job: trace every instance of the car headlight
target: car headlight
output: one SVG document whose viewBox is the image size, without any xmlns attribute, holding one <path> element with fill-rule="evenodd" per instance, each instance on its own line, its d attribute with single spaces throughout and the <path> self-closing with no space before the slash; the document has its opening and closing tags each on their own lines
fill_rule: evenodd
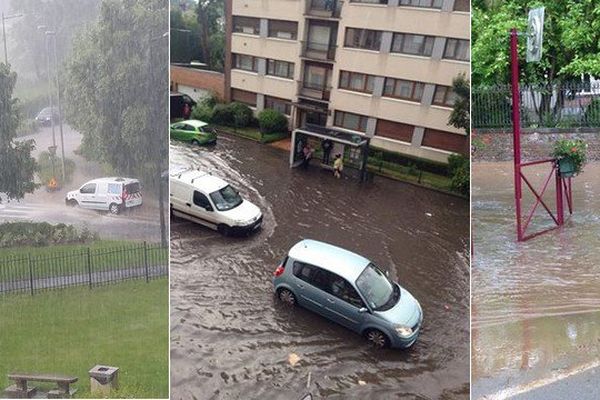
<svg viewBox="0 0 600 400">
<path fill-rule="evenodd" d="M 413 332 L 412 328 L 408 327 L 409 326 L 397 325 L 395 328 L 397 334 L 401 337 L 406 338 L 412 336 Z"/>
</svg>

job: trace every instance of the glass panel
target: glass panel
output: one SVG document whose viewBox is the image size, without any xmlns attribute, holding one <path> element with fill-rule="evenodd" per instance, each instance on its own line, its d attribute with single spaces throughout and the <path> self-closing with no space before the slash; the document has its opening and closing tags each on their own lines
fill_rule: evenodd
<svg viewBox="0 0 600 400">
<path fill-rule="evenodd" d="M 372 76 L 368 76 L 367 78 L 366 91 L 370 93 L 373 93 L 374 89 L 374 77 Z"/>
<path fill-rule="evenodd" d="M 343 88 L 348 88 L 349 86 L 349 78 L 350 74 L 348 72 L 344 71 L 342 71 L 340 75 L 340 87 Z"/>
<path fill-rule="evenodd" d="M 398 80 L 397 82 L 395 94 L 396 96 L 404 98 L 410 98 L 412 93 L 412 83 L 407 81 L 402 80 Z"/>
<path fill-rule="evenodd" d="M 351 89 L 356 90 L 362 91 L 364 86 L 364 76 L 363 74 L 359 74 L 353 73 L 352 75 L 351 73 L 350 87 Z"/>
<path fill-rule="evenodd" d="M 395 80 L 390 78 L 387 78 L 386 80 L 385 78 L 384 95 L 390 96 L 393 95 L 394 91 Z"/>
<path fill-rule="evenodd" d="M 416 100 L 420 101 L 422 97 L 424 84 L 420 83 L 414 83 L 414 86 L 413 99 Z"/>
<path fill-rule="evenodd" d="M 329 46 L 330 36 L 330 27 L 319 25 L 311 25 L 309 29 L 308 43 L 309 49 L 321 51 L 327 51 Z"/>
</svg>

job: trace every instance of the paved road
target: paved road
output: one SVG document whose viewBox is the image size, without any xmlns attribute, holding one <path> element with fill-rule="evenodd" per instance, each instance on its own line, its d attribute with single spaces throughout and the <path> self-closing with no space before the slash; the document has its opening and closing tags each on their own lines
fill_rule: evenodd
<svg viewBox="0 0 600 400">
<path fill-rule="evenodd" d="M 511 398 L 514 400 L 561 400 L 566 399 L 589 400 L 596 400 L 600 399 L 600 367 L 596 367 L 574 375 L 564 378 Z"/>
</svg>

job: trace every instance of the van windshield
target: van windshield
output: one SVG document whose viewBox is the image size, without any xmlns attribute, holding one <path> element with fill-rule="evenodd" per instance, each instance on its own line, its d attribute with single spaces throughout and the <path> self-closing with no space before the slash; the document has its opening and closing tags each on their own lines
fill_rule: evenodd
<svg viewBox="0 0 600 400">
<path fill-rule="evenodd" d="M 229 185 L 228 185 L 223 188 L 210 194 L 210 196 L 218 211 L 227 211 L 232 209 L 240 205 L 243 201 L 238 192 Z"/>
<path fill-rule="evenodd" d="M 374 264 L 370 263 L 360 275 L 356 281 L 356 285 L 361 293 L 372 308 L 377 311 L 384 311 L 393 307 L 397 302 L 399 298 L 400 292 L 396 285 L 391 282 L 384 273 Z"/>
<path fill-rule="evenodd" d="M 140 192 L 140 186 L 139 182 L 132 182 L 134 183 L 130 183 L 125 186 L 125 189 L 127 193 L 131 194 Z"/>
</svg>

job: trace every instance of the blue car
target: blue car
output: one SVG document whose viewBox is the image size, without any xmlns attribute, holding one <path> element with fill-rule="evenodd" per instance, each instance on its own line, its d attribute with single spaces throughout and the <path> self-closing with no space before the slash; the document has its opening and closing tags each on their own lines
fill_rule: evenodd
<svg viewBox="0 0 600 400">
<path fill-rule="evenodd" d="M 276 295 L 283 302 L 291 306 L 299 305 L 313 311 L 362 335 L 376 347 L 408 348 L 416 342 L 423 322 L 423 313 L 419 302 L 405 289 L 398 284 L 389 280 L 387 274 L 367 259 L 354 253 L 332 245 L 312 240 L 302 240 L 291 248 L 287 256 L 280 266 L 275 269 L 273 282 Z"/>
</svg>

